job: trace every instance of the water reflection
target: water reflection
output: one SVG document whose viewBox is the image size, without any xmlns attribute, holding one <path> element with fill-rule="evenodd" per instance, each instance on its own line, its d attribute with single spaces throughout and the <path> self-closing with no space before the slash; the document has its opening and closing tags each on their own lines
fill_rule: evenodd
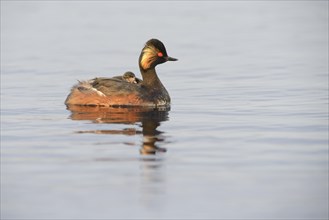
<svg viewBox="0 0 329 220">
<path fill-rule="evenodd" d="M 165 108 L 159 109 L 140 107 L 120 108 L 109 107 L 89 106 L 69 106 L 66 108 L 72 112 L 70 118 L 73 120 L 89 120 L 95 123 L 120 124 L 132 124 L 141 123 L 142 131 L 134 128 L 127 128 L 120 130 L 90 130 L 78 131 L 78 133 L 86 133 L 109 134 L 114 135 L 118 134 L 131 135 L 141 135 L 143 138 L 142 145 L 140 151 L 141 155 L 153 155 L 159 152 L 166 152 L 166 149 L 157 146 L 159 142 L 164 142 L 164 137 L 160 134 L 164 132 L 157 130 L 157 129 L 162 121 L 168 121 L 168 116 L 169 108 Z"/>
</svg>

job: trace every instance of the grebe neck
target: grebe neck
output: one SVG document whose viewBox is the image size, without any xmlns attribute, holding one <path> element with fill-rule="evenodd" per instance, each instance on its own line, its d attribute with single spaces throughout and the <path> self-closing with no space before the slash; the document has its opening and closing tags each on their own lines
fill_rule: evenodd
<svg viewBox="0 0 329 220">
<path fill-rule="evenodd" d="M 142 84 L 145 86 L 147 86 L 155 88 L 163 87 L 163 86 L 155 70 L 155 68 L 151 68 L 147 70 L 143 70 L 141 67 L 140 69 L 143 80 Z"/>
</svg>

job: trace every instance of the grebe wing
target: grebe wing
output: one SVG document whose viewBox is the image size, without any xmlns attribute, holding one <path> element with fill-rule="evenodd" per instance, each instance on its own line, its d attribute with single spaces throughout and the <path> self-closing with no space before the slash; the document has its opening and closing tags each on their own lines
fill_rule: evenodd
<svg viewBox="0 0 329 220">
<path fill-rule="evenodd" d="M 95 78 L 90 81 L 91 86 L 106 95 L 108 96 L 129 94 L 137 92 L 138 93 L 141 87 L 140 84 L 137 84 L 129 83 L 122 79 L 116 78 L 110 78 L 98 77 L 100 78 Z"/>
</svg>

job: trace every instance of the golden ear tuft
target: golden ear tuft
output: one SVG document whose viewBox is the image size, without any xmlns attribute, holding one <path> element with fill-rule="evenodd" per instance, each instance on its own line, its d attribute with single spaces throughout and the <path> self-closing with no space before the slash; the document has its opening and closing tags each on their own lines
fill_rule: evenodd
<svg viewBox="0 0 329 220">
<path fill-rule="evenodd" d="M 143 54 L 140 62 L 143 69 L 145 69 L 145 70 L 150 68 L 153 62 L 157 59 L 158 55 L 160 52 L 154 47 L 150 45 L 143 49 Z"/>
</svg>

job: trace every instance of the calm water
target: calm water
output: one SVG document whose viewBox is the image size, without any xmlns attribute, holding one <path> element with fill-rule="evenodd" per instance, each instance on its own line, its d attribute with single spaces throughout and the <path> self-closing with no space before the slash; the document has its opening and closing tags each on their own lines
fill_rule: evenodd
<svg viewBox="0 0 329 220">
<path fill-rule="evenodd" d="M 46 1 L 1 1 L 1 219 L 86 219 L 137 218 L 252 218 L 297 218 L 328 218 L 328 1 L 275 1 L 166 2 Z M 85 108 L 66 109 L 63 103 L 72 85 L 79 79 L 87 79 L 97 76 L 113 76 L 129 70 L 139 74 L 137 60 L 144 43 L 153 36 L 165 42 L 169 56 L 180 58 L 178 62 L 167 63 L 157 67 L 160 78 L 170 92 L 173 102 L 170 110 Z"/>
</svg>

